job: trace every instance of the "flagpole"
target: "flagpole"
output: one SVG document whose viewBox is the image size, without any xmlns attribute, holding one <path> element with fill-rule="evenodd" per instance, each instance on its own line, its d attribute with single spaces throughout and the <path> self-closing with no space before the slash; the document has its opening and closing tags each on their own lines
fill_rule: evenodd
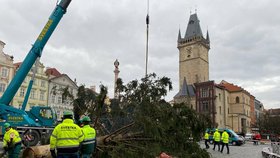
<svg viewBox="0 0 280 158">
<path fill-rule="evenodd" d="M 146 30 L 146 62 L 145 73 L 145 77 L 147 77 L 147 73 L 148 61 L 148 44 L 149 40 L 148 42 L 149 37 L 148 39 L 149 35 L 149 0 L 147 0 L 147 10 L 146 23 L 146 27 L 147 25 Z"/>
</svg>

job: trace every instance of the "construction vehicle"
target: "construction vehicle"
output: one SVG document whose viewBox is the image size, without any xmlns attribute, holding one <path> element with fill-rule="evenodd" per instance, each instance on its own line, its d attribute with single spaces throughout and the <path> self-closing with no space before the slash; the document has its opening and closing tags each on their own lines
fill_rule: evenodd
<svg viewBox="0 0 280 158">
<path fill-rule="evenodd" d="M 60 0 L 57 4 L 48 21 L 41 32 L 27 55 L 10 83 L 0 99 L 0 133 L 2 137 L 5 130 L 3 126 L 5 122 L 10 122 L 11 126 L 17 129 L 21 135 L 25 145 L 33 146 L 38 144 L 38 141 L 42 143 L 43 138 L 48 139 L 53 129 L 57 122 L 56 115 L 54 111 L 50 107 L 46 106 L 33 106 L 29 112 L 25 111 L 27 98 L 29 97 L 29 94 L 32 87 L 32 80 L 30 83 L 25 98 L 25 102 L 20 110 L 10 105 L 13 98 L 23 82 L 28 73 L 31 69 L 35 62 L 41 57 L 43 49 L 48 40 L 58 24 L 62 17 L 66 12 L 67 8 L 71 1 L 72 0 Z"/>
</svg>

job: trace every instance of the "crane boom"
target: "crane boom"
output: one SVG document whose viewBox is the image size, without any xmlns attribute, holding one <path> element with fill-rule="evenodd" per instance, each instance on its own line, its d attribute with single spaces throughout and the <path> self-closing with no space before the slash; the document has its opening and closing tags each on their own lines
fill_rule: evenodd
<svg viewBox="0 0 280 158">
<path fill-rule="evenodd" d="M 0 99 L 0 105 L 9 105 L 22 83 L 38 57 L 41 57 L 42 51 L 45 45 L 53 32 L 64 14 L 66 13 L 66 10 L 71 1 L 72 0 L 61 0 L 52 13 L 48 21 L 39 35 L 31 49 L 28 54 L 25 58 L 19 69 L 12 80 L 4 93 Z"/>
</svg>

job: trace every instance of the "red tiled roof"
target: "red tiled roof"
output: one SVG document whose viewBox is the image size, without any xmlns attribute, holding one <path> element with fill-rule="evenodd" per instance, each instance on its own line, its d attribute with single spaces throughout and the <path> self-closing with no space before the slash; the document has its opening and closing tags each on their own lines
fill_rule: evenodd
<svg viewBox="0 0 280 158">
<path fill-rule="evenodd" d="M 52 75 L 57 77 L 62 75 L 61 74 L 56 68 L 48 68 L 45 73 L 48 75 Z"/>
<path fill-rule="evenodd" d="M 222 86 L 226 87 L 224 88 L 231 92 L 242 91 L 242 88 L 236 85 L 229 83 L 221 83 L 221 87 Z"/>
</svg>

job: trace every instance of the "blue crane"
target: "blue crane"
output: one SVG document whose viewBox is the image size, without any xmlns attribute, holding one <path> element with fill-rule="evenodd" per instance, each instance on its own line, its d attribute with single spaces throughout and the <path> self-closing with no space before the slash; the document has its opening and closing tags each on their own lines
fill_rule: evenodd
<svg viewBox="0 0 280 158">
<path fill-rule="evenodd" d="M 40 141 L 42 137 L 48 137 L 56 123 L 56 115 L 54 111 L 49 107 L 45 106 L 45 107 L 36 106 L 32 107 L 30 111 L 25 111 L 26 103 L 20 110 L 10 105 L 10 104 L 16 93 L 20 87 L 25 78 L 28 74 L 37 59 L 41 57 L 43 49 L 48 40 L 57 26 L 63 16 L 66 12 L 67 8 L 71 1 L 72 0 L 60 0 L 59 2 L 50 16 L 46 24 L 33 45 L 31 49 L 27 55 L 10 83 L 4 93 L 0 99 L 0 134 L 3 135 L 4 130 L 3 126 L 5 122 L 9 122 L 10 124 L 18 129 L 22 136 L 28 135 L 30 140 L 28 145 L 36 145 Z M 42 111 L 46 112 L 47 111 L 52 112 L 49 118 L 39 115 Z M 28 91 L 30 91 L 32 86 L 32 82 L 29 87 Z"/>
</svg>

